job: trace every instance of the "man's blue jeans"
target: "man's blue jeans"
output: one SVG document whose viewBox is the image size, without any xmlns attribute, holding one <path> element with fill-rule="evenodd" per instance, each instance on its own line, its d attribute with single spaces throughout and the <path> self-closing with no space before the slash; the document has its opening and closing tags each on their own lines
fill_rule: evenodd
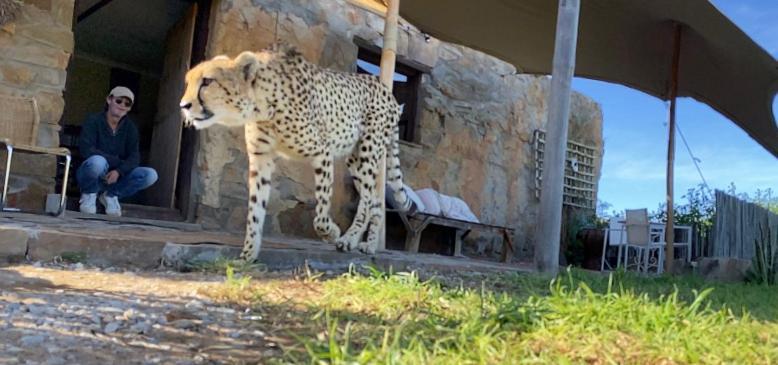
<svg viewBox="0 0 778 365">
<path fill-rule="evenodd" d="M 82 163 L 77 172 L 76 177 L 82 194 L 93 193 L 99 193 L 106 190 L 108 196 L 115 196 L 121 199 L 133 195 L 139 191 L 147 188 L 157 181 L 158 175 L 154 169 L 146 167 L 138 167 L 132 170 L 129 174 L 120 176 L 118 180 L 114 184 L 108 185 L 105 182 L 105 176 L 109 171 L 109 165 L 107 161 L 104 157 L 97 155 L 93 155 Z"/>
</svg>

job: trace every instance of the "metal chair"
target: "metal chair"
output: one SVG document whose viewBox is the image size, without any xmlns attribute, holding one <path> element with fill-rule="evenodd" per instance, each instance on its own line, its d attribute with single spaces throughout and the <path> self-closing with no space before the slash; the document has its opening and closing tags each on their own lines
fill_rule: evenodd
<svg viewBox="0 0 778 365">
<path fill-rule="evenodd" d="M 626 231 L 622 222 L 620 222 L 618 218 L 610 219 L 609 226 L 605 231 L 603 243 L 601 262 L 601 267 L 600 271 L 613 270 L 622 266 L 624 248 L 627 244 L 626 235 Z M 611 265 L 608 261 L 608 255 L 607 253 L 610 248 L 617 248 L 616 262 L 615 265 Z"/>
<path fill-rule="evenodd" d="M 626 227 L 627 249 L 625 263 L 625 267 L 629 268 L 630 263 L 629 259 L 631 250 L 635 252 L 634 260 L 631 263 L 641 272 L 648 273 L 653 267 L 658 275 L 663 272 L 664 252 L 664 245 L 661 241 L 661 232 L 652 232 L 648 218 L 648 214 L 647 209 L 638 209 L 634 210 L 626 210 Z"/>
<path fill-rule="evenodd" d="M 64 215 L 65 208 L 67 180 L 68 180 L 71 160 L 71 152 L 66 148 L 57 147 L 53 148 L 37 146 L 37 135 L 40 116 L 37 101 L 33 98 L 0 94 L 0 145 L 4 146 L 7 152 L 2 195 L 0 203 L 0 209 L 7 210 L 7 198 L 12 158 L 15 150 L 33 154 L 45 154 L 65 157 L 65 163 L 64 178 L 59 209 L 55 215 Z"/>
</svg>

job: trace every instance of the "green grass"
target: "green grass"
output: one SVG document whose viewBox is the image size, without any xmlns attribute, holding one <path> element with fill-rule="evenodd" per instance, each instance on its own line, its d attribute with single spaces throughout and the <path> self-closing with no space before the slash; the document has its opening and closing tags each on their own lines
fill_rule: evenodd
<svg viewBox="0 0 778 365">
<path fill-rule="evenodd" d="M 365 275 L 352 273 L 328 280 L 280 278 L 235 282 L 234 277 L 225 284 L 230 290 L 220 292 L 219 299 L 251 304 L 270 318 L 265 324 L 274 336 L 287 338 L 282 343 L 286 356 L 275 361 L 294 363 L 460 364 L 540 363 L 545 364 L 586 363 L 593 364 L 626 363 L 644 364 L 705 363 L 767 364 L 778 363 L 778 291 L 773 287 L 732 284 L 706 283 L 695 277 L 664 278 L 644 278 L 619 272 L 610 277 L 570 270 L 550 282 L 538 276 L 522 274 L 483 276 L 475 279 L 467 277 L 422 281 L 415 274 L 403 273 L 389 275 L 374 270 Z M 240 291 L 226 294 L 239 286 Z"/>
<path fill-rule="evenodd" d="M 87 258 L 87 253 L 85 252 L 64 252 L 58 257 L 65 263 L 74 263 L 85 262 Z"/>
</svg>

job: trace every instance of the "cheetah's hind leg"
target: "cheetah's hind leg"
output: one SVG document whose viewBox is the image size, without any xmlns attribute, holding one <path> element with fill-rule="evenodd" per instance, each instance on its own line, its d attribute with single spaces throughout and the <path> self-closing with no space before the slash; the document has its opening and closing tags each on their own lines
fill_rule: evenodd
<svg viewBox="0 0 778 365">
<path fill-rule="evenodd" d="M 336 242 L 336 247 L 342 251 L 350 251 L 358 248 L 369 223 L 370 205 L 372 199 L 370 179 L 367 173 L 368 169 L 362 166 L 366 162 L 361 162 L 359 152 L 355 151 L 346 161 L 349 170 L 353 178 L 354 184 L 359 196 L 359 200 L 357 210 L 351 225 L 348 229 Z"/>
</svg>

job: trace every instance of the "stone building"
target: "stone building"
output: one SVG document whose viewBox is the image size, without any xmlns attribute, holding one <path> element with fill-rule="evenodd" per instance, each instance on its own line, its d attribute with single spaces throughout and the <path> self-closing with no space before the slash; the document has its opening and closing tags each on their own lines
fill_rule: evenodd
<svg viewBox="0 0 778 365">
<path fill-rule="evenodd" d="M 142 134 L 142 160 L 160 171 L 160 181 L 152 190 L 131 202 L 171 210 L 210 229 L 241 232 L 245 224 L 247 192 L 247 161 L 242 130 L 217 127 L 198 132 L 182 129 L 177 108 L 183 74 L 190 64 L 221 54 L 233 56 L 245 50 L 259 50 L 280 39 L 298 47 L 308 60 L 328 68 L 353 72 L 374 72 L 382 40 L 383 22 L 380 12 L 356 0 L 110 0 L 25 0 L 21 17 L 0 29 L 0 91 L 37 97 L 43 113 L 38 142 L 44 146 L 71 145 L 86 112 L 101 110 L 106 91 L 113 85 L 125 84 L 136 92 L 138 102 L 132 113 Z M 430 188 L 464 199 L 482 222 L 516 228 L 515 241 L 520 255 L 530 255 L 537 210 L 534 133 L 545 124 L 549 77 L 517 74 L 515 67 L 478 51 L 433 39 L 401 21 L 395 94 L 406 104 L 402 124 L 401 160 L 407 183 L 415 189 Z M 280 160 L 274 178 L 265 232 L 269 235 L 316 237 L 311 222 L 314 207 L 312 170 L 304 163 Z M 593 147 L 600 157 L 602 152 L 602 114 L 597 102 L 574 92 L 571 112 L 570 139 Z M 21 192 L 28 207 L 42 207 L 42 193 L 53 192 L 54 161 L 36 158 L 18 179 L 28 182 Z M 334 217 L 344 229 L 355 209 L 353 189 L 344 164 L 337 164 Z M 488 254 L 494 252 L 493 237 L 473 235 L 474 247 Z M 599 176 L 601 158 L 594 162 L 595 183 Z"/>
</svg>

